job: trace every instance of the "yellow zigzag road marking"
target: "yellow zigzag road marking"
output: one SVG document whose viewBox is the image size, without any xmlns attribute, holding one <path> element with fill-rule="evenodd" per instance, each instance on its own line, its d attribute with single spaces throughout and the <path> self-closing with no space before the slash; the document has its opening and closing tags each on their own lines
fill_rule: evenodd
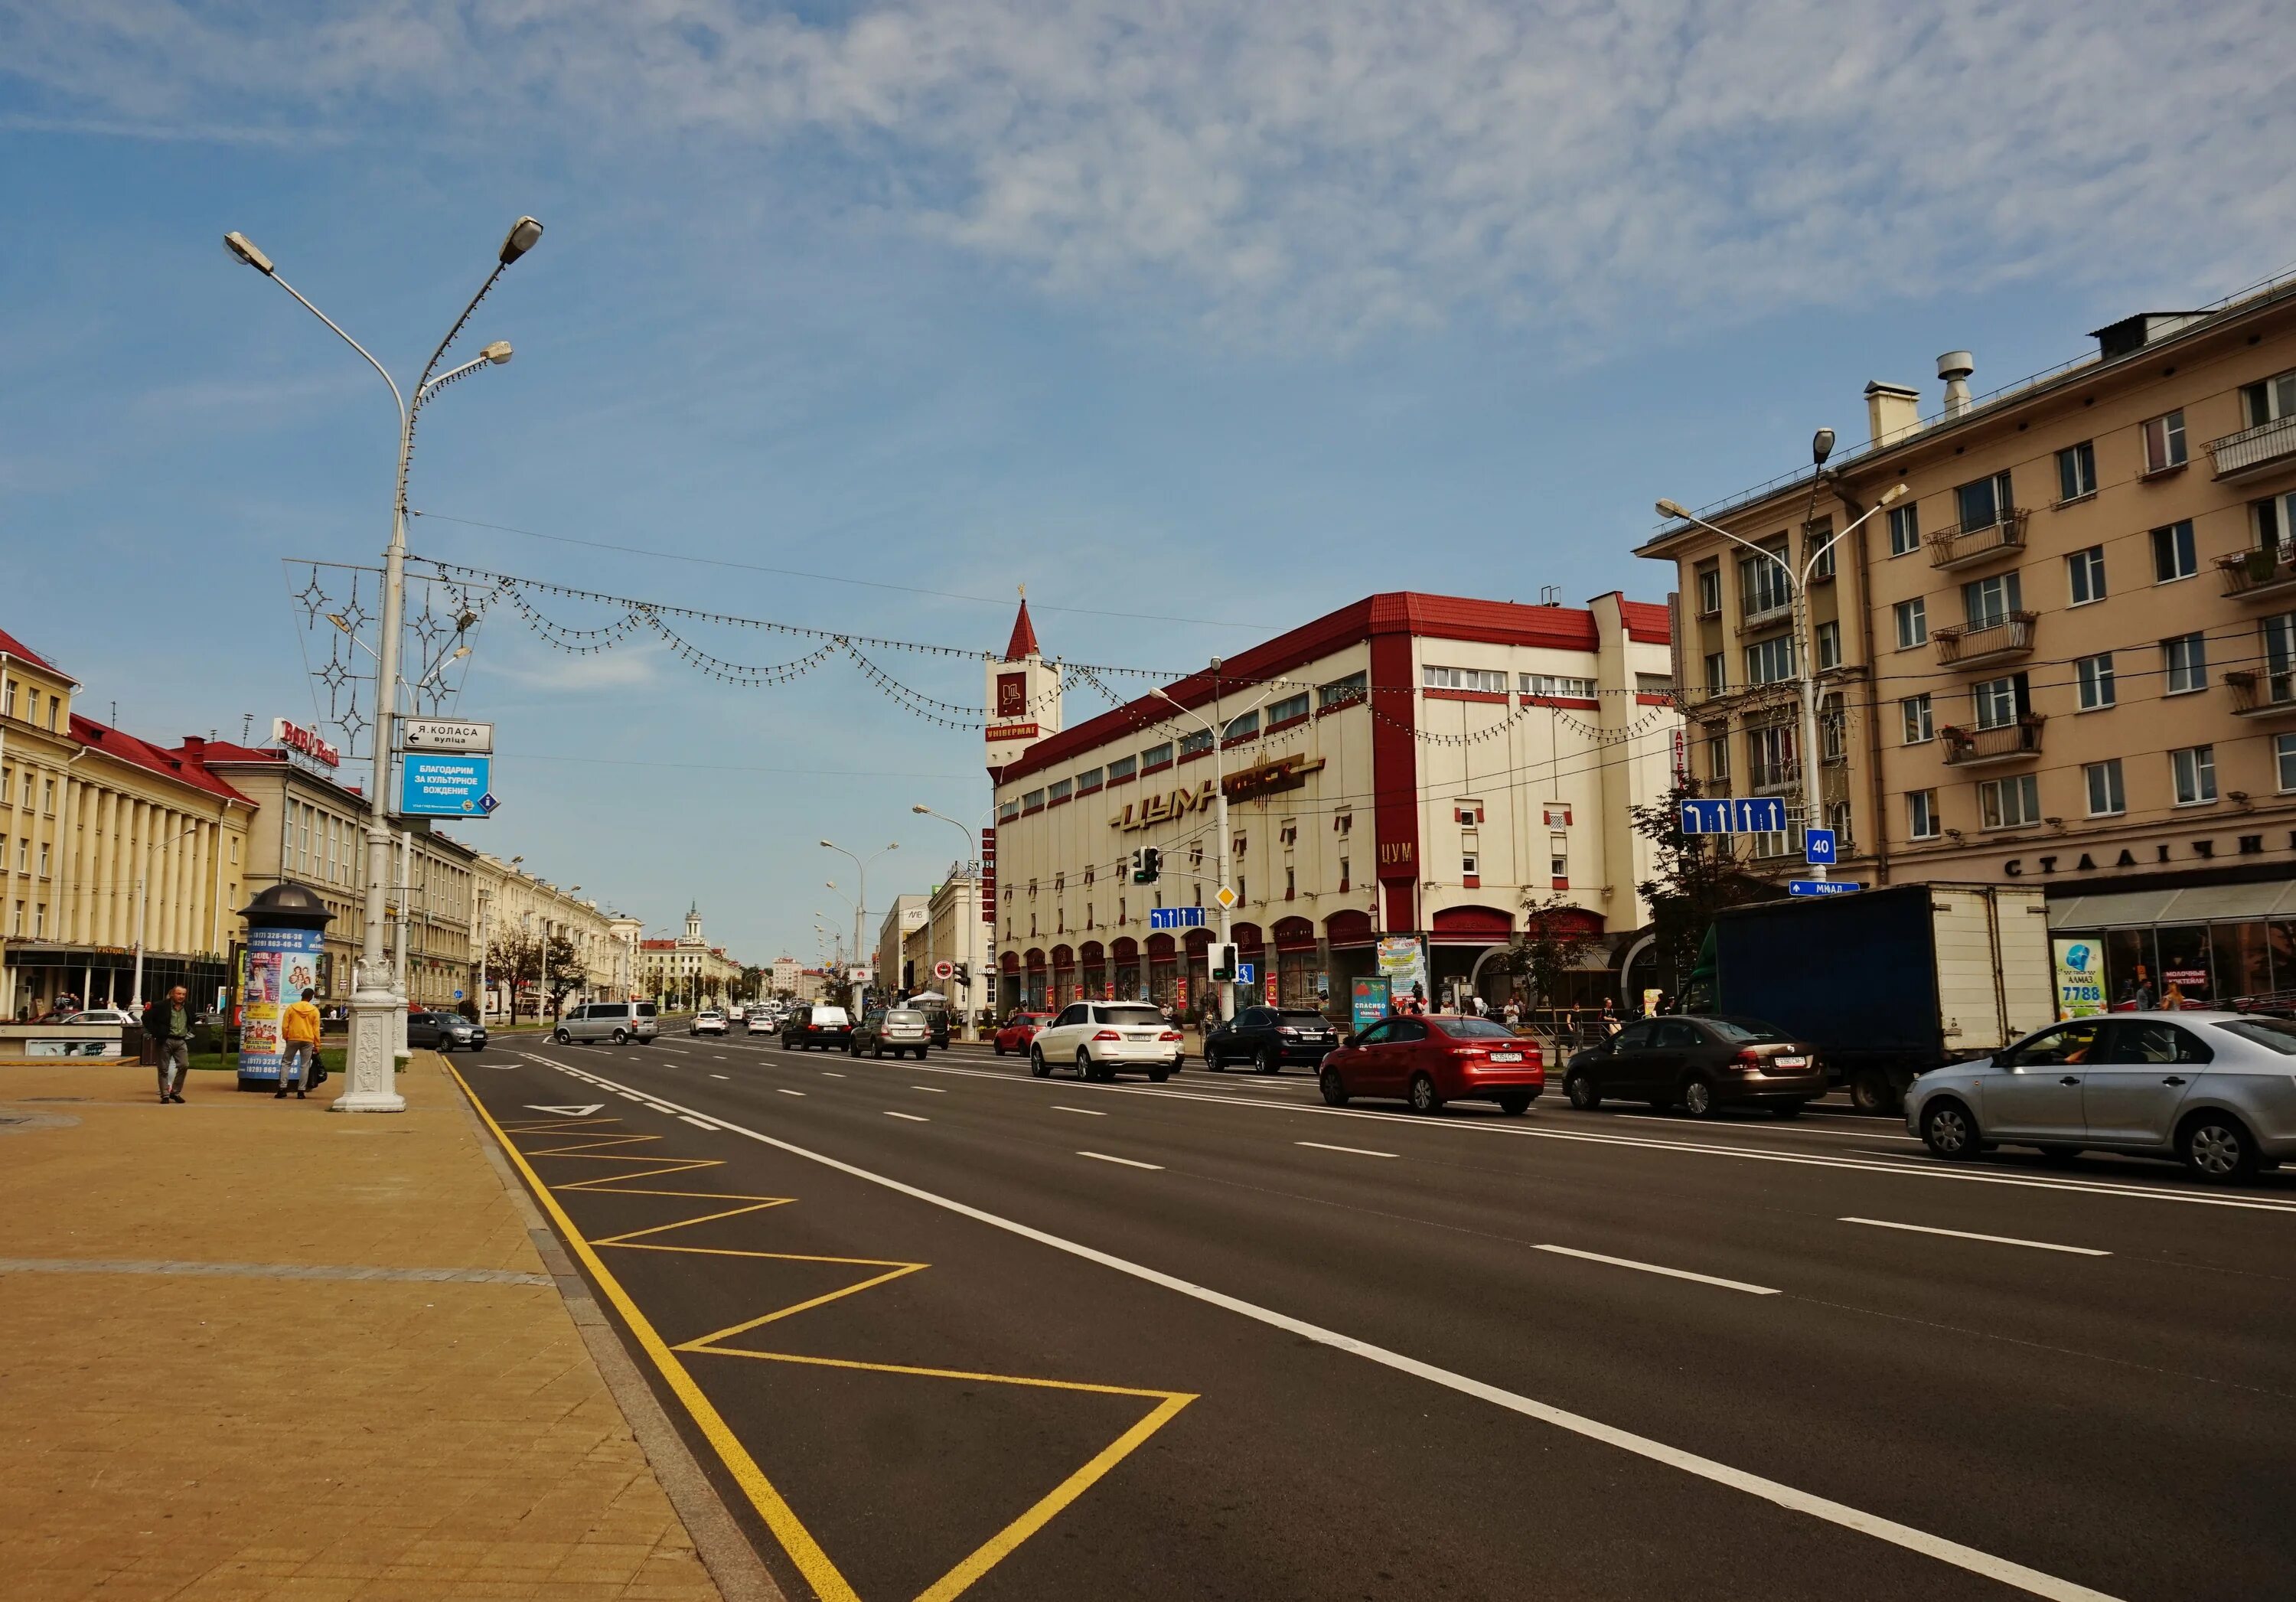
<svg viewBox="0 0 2296 1602">
<path fill-rule="evenodd" d="M 591 1241 L 583 1236 L 527 1160 L 542 1158 L 642 1164 L 658 1160 L 614 1150 L 660 1141 L 661 1135 L 606 1131 L 618 1119 L 558 1120 L 506 1125 L 494 1121 L 456 1071 L 455 1076 L 615 1304 L 806 1580 L 826 1602 L 860 1602 L 860 1598 L 690 1376 L 676 1354 L 701 1353 L 789 1364 L 1136 1398 L 1157 1402 L 1151 1411 L 919 1595 L 915 1602 L 951 1602 L 1058 1515 L 1192 1401 L 1195 1393 L 750 1350 L 718 1343 L 927 1268 L 925 1263 L 665 1244 L 644 1238 L 790 1204 L 797 1198 L 642 1187 L 633 1183 L 724 1166 L 722 1159 L 669 1160 L 636 1172 L 609 1174 L 559 1186 L 554 1189 L 746 1204 Z M 773 1261 L 840 1263 L 887 1270 L 860 1281 L 671 1346 L 665 1343 L 592 1249 L 606 1247 Z M 579 1140 L 522 1153 L 509 1137 L 562 1135 L 579 1135 Z"/>
</svg>

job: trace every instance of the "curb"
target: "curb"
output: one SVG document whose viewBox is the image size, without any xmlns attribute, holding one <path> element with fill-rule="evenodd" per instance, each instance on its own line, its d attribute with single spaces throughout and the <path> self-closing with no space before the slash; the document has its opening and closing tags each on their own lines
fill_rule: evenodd
<svg viewBox="0 0 2296 1602">
<path fill-rule="evenodd" d="M 627 1354 L 618 1334 L 479 1116 L 463 1086 L 454 1084 L 454 1101 L 522 1221 L 604 1382 L 690 1536 L 705 1568 L 726 1602 L 787 1602 L 787 1598 L 765 1566 Z"/>
</svg>

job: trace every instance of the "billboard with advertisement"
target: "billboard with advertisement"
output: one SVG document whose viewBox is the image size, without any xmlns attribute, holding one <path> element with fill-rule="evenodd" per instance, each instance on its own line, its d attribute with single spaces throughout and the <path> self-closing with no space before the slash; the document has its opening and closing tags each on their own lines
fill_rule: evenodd
<svg viewBox="0 0 2296 1602">
<path fill-rule="evenodd" d="M 1350 981 L 1350 1018 L 1353 1030 L 1357 1033 L 1388 1015 L 1391 993 L 1388 979 L 1381 975 L 1357 976 Z"/>
<path fill-rule="evenodd" d="M 1391 996 L 1401 997 L 1411 994 L 1415 986 L 1423 997 L 1428 977 L 1423 947 L 1416 936 L 1383 937 L 1377 943 L 1377 965 L 1379 973 L 1388 980 Z"/>
<path fill-rule="evenodd" d="M 2095 940 L 2058 938 L 2052 940 L 2058 1019 L 2062 1020 L 2096 1015 L 2107 1010 L 2104 994 L 2102 950 Z"/>
<path fill-rule="evenodd" d="M 241 1078 L 278 1078 L 283 1051 L 280 1023 L 286 1006 L 308 989 L 322 989 L 324 929 L 269 927 L 250 929 L 241 958 L 238 989 L 241 1041 L 238 1072 Z"/>
</svg>

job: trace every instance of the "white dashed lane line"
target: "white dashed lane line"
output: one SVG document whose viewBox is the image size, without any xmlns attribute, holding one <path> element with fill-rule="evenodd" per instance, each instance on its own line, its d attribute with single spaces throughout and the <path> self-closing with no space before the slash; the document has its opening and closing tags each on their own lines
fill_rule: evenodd
<svg viewBox="0 0 2296 1602">
<path fill-rule="evenodd" d="M 1846 1223 L 1993 1244 L 2012 1245 L 2091 1257 L 2107 1257 L 2113 1253 L 2104 1250 L 2079 1246 L 1858 1217 L 1846 1216 L 1837 1220 Z"/>
<path fill-rule="evenodd" d="M 1782 1294 L 1775 1289 L 1646 1262 L 1585 1251 L 1552 1244 L 1538 1244 L 1534 1250 L 1695 1282 L 1758 1295 L 1773 1295 Z"/>
<path fill-rule="evenodd" d="M 777 1088 L 781 1094 L 801 1097 L 805 1096 L 806 1092 L 786 1088 Z"/>
<path fill-rule="evenodd" d="M 1154 1171 L 1163 1171 L 1162 1165 L 1145 1162 L 1095 1152 L 1080 1150 L 1075 1154 L 1107 1162 Z"/>
<path fill-rule="evenodd" d="M 1297 1141 L 1296 1146 L 1333 1152 L 1381 1158 L 1395 1158 L 1398 1154 L 1374 1150 L 1310 1141 Z"/>
<path fill-rule="evenodd" d="M 946 1090 L 940 1088 L 926 1086 L 910 1086 L 911 1089 L 935 1094 L 947 1094 Z"/>
<path fill-rule="evenodd" d="M 889 1117 L 911 1121 L 930 1121 L 930 1119 L 918 1115 L 887 1110 L 884 1114 Z"/>
<path fill-rule="evenodd" d="M 1091 1116 L 1106 1116 L 1105 1113 L 1100 1111 L 1058 1104 L 1053 1104 L 1053 1109 Z"/>
<path fill-rule="evenodd" d="M 717 1125 L 693 1117 L 679 1114 L 680 1120 L 697 1128 L 715 1132 Z"/>
</svg>

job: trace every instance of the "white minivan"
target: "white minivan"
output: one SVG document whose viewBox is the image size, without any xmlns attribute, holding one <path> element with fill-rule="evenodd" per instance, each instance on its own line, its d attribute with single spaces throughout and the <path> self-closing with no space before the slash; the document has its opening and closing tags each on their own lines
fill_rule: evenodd
<svg viewBox="0 0 2296 1602">
<path fill-rule="evenodd" d="M 651 1001 L 592 1002 L 572 1009 L 562 1018 L 552 1038 L 558 1044 L 605 1041 L 619 1045 L 629 1042 L 652 1043 L 658 1033 L 658 1007 Z"/>
</svg>

